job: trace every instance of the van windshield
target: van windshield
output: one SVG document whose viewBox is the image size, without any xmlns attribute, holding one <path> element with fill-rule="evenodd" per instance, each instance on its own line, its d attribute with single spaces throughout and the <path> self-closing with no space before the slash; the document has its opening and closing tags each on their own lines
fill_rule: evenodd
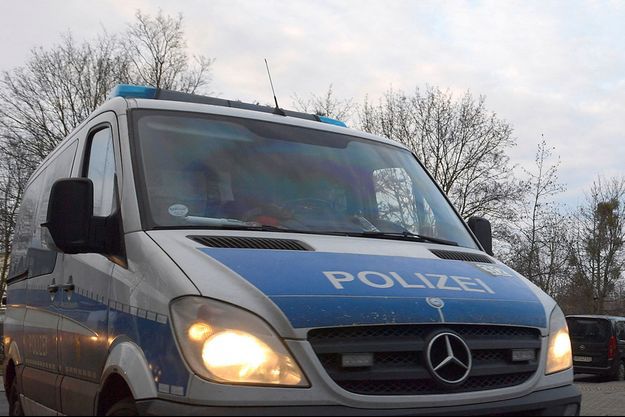
<svg viewBox="0 0 625 417">
<path fill-rule="evenodd" d="M 610 322 L 604 319 L 568 318 L 567 321 L 570 333 L 572 339 L 576 340 L 593 341 L 600 342 L 609 339 L 610 335 Z"/>
<path fill-rule="evenodd" d="M 472 248 L 478 247 L 458 216 L 413 155 L 402 148 L 349 135 L 242 118 L 163 111 L 135 110 L 133 114 L 135 154 L 139 169 L 138 182 L 143 190 L 140 194 L 144 224 L 152 228 L 257 228 L 261 230 L 284 230 L 318 234 L 424 236 Z"/>
</svg>

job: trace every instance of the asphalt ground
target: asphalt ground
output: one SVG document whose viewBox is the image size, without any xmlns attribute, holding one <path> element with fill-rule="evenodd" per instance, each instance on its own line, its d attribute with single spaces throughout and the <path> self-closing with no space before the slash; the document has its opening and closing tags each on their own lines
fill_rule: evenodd
<svg viewBox="0 0 625 417">
<path fill-rule="evenodd" d="M 9 414 L 9 408 L 6 396 L 4 391 L 4 381 L 2 376 L 0 376 L 0 416 L 8 416 Z"/>
<path fill-rule="evenodd" d="M 621 416 L 625 415 L 625 382 L 607 382 L 602 379 L 590 376 L 581 375 L 576 377 L 576 384 L 581 391 L 583 396 L 582 407 L 582 416 Z M 0 392 L 0 416 L 8 416 L 9 407 L 4 392 Z M 0 376 L 0 391 L 4 391 L 3 385 Z"/>
<path fill-rule="evenodd" d="M 591 376 L 581 375 L 576 377 L 576 384 L 582 393 L 582 416 L 621 416 L 625 415 L 625 382 L 608 382 L 604 379 Z"/>
</svg>

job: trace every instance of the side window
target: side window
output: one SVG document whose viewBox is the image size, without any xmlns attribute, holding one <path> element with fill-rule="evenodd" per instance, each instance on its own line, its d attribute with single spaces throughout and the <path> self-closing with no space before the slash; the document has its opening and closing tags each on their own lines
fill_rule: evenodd
<svg viewBox="0 0 625 417">
<path fill-rule="evenodd" d="M 48 166 L 43 170 L 30 183 L 23 198 L 16 226 L 10 276 L 13 277 L 28 272 L 28 276 L 32 277 L 49 274 L 54 271 L 57 256 L 56 252 L 48 247 L 47 238 L 47 231 L 40 226 L 46 221 L 50 193 L 52 185 L 59 179 L 70 176 L 78 144 L 76 140 L 49 162 Z"/>
<path fill-rule="evenodd" d="M 37 210 L 40 196 L 43 194 L 43 174 L 39 174 L 37 178 L 31 180 L 24 194 L 16 224 L 15 235 L 13 243 L 12 257 L 9 275 L 11 278 L 23 274 L 29 270 L 29 261 L 28 257 L 29 249 L 34 246 L 40 246 L 40 242 L 37 239 Z"/>
<path fill-rule="evenodd" d="M 89 153 L 89 157 L 86 168 L 86 177 L 92 180 L 94 187 L 94 215 L 103 217 L 112 214 L 115 210 L 115 162 L 112 135 L 110 128 L 104 128 L 92 134 L 90 144 Z"/>
</svg>

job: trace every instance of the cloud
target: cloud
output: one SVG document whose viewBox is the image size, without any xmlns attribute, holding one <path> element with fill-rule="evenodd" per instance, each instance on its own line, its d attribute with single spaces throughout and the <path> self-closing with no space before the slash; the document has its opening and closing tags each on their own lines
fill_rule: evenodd
<svg viewBox="0 0 625 417">
<path fill-rule="evenodd" d="M 47 45 L 69 27 L 78 36 L 91 37 L 103 27 L 113 32 L 122 30 L 138 8 L 153 15 L 160 9 L 171 14 L 182 12 L 185 18 L 188 45 L 193 53 L 216 57 L 212 89 L 222 97 L 270 103 L 272 99 L 263 59 L 269 58 L 279 100 L 289 102 L 292 96 L 324 92 L 331 82 L 337 95 L 361 102 L 366 95 L 375 99 L 391 86 L 410 91 L 418 86 L 437 85 L 458 95 L 469 89 L 475 94 L 486 94 L 489 108 L 514 125 L 519 144 L 512 152 L 513 159 L 521 164 L 532 164 L 536 147 L 543 135 L 562 157 L 562 180 L 568 184 L 567 201 L 574 201 L 598 174 L 613 175 L 622 172 L 622 159 L 625 155 L 625 57 L 621 46 L 625 38 L 625 3 L 617 1 L 569 1 L 565 2 L 523 1 L 395 1 L 383 2 L 368 0 L 315 1 L 241 0 L 187 0 L 174 3 L 162 0 L 109 0 L 97 2 L 74 0 L 35 2 L 31 0 L 6 4 L 0 19 L 0 38 L 4 46 L 0 69 L 7 69 L 23 61 L 29 48 L 41 44 Z"/>
</svg>

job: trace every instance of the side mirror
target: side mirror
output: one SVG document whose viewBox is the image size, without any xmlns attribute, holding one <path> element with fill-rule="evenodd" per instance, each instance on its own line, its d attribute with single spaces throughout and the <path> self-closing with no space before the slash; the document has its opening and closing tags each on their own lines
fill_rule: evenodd
<svg viewBox="0 0 625 417">
<path fill-rule="evenodd" d="M 469 227 L 476 237 L 486 252 L 487 253 L 492 256 L 493 254 L 493 245 L 492 228 L 491 223 L 487 220 L 483 218 L 479 217 L 471 217 L 468 221 Z"/>
<path fill-rule="evenodd" d="M 120 255 L 121 239 L 119 217 L 116 213 L 108 217 L 93 217 L 93 184 L 91 180 L 86 178 L 70 178 L 56 181 L 51 188 L 47 217 L 47 222 L 41 226 L 47 228 L 57 248 L 66 254 L 95 253 L 110 255 Z"/>
</svg>

